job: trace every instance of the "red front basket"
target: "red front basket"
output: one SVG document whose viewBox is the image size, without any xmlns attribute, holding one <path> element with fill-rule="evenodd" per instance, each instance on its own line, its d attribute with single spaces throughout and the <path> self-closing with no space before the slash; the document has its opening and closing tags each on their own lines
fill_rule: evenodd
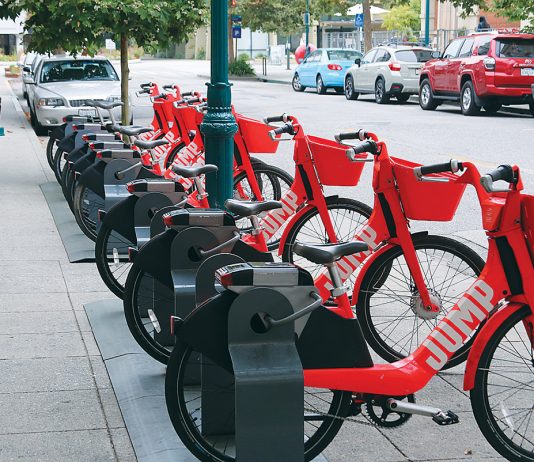
<svg viewBox="0 0 534 462">
<path fill-rule="evenodd" d="M 467 184 L 459 184 L 452 181 L 448 182 L 427 182 L 418 180 L 415 176 L 413 168 L 422 165 L 402 159 L 392 157 L 394 164 L 394 172 L 402 204 L 406 217 L 413 220 L 436 221 L 449 221 L 453 218 L 465 190 Z M 458 176 L 451 173 L 430 174 L 429 177 L 444 178 L 455 180 Z"/>
<path fill-rule="evenodd" d="M 348 159 L 346 153 L 348 146 L 340 144 L 334 141 L 313 136 L 306 136 L 315 165 L 316 170 L 321 184 L 329 186 L 354 186 L 358 184 L 365 163 L 352 162 Z M 357 157 L 366 158 L 366 154 Z"/>
<path fill-rule="evenodd" d="M 270 138 L 269 133 L 274 127 L 267 125 L 261 121 L 238 115 L 236 117 L 239 127 L 239 129 L 249 153 L 276 153 L 279 143 L 274 141 Z"/>
</svg>

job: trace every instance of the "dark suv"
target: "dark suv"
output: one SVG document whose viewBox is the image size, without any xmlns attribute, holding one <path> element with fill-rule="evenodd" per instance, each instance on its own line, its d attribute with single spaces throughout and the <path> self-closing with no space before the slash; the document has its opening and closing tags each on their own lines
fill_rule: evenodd
<svg viewBox="0 0 534 462">
<path fill-rule="evenodd" d="M 423 110 L 434 110 L 444 100 L 459 100 L 463 115 L 476 115 L 482 107 L 488 112 L 493 113 L 498 111 L 502 105 L 530 104 L 530 111 L 534 116 L 534 101 L 532 91 L 534 83 L 534 34 L 510 33 L 494 33 L 489 32 L 474 34 L 451 41 L 440 58 L 429 61 L 421 68 L 419 102 Z"/>
</svg>

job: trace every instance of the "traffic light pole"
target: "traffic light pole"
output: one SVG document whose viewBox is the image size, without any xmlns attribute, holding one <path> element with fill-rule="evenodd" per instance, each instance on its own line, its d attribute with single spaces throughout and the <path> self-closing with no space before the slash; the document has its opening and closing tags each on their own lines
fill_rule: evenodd
<svg viewBox="0 0 534 462">
<path fill-rule="evenodd" d="M 208 108 L 200 128 L 204 135 L 205 155 L 205 163 L 217 165 L 219 172 L 215 175 L 206 175 L 206 186 L 211 207 L 224 207 L 225 200 L 233 196 L 233 141 L 234 135 L 237 131 L 237 125 L 231 110 L 231 89 L 228 80 L 228 0 L 211 0 L 211 39 L 212 47 L 211 70 L 211 81 L 207 84 Z"/>
</svg>

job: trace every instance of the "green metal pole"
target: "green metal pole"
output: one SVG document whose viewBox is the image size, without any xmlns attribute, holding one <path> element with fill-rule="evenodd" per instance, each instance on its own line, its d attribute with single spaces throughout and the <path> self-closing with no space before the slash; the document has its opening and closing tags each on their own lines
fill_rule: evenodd
<svg viewBox="0 0 534 462">
<path fill-rule="evenodd" d="M 212 46 L 211 69 L 211 82 L 207 83 L 208 109 L 200 128 L 205 137 L 204 141 L 206 154 L 206 164 L 213 164 L 218 166 L 218 174 L 206 174 L 206 186 L 211 207 L 224 207 L 225 200 L 233 196 L 233 141 L 234 135 L 237 131 L 237 125 L 231 110 L 231 91 L 228 79 L 228 0 L 211 0 L 211 42 Z"/>
<path fill-rule="evenodd" d="M 430 42 L 429 31 L 430 33 L 429 27 L 430 29 L 430 0 L 426 0 L 425 17 L 425 44 L 428 48 Z"/>
<path fill-rule="evenodd" d="M 305 52 L 305 56 L 306 56 L 308 52 L 309 38 L 309 24 L 310 20 L 309 11 L 309 0 L 306 0 L 306 15 L 305 34 L 305 43 L 306 47 Z"/>
</svg>

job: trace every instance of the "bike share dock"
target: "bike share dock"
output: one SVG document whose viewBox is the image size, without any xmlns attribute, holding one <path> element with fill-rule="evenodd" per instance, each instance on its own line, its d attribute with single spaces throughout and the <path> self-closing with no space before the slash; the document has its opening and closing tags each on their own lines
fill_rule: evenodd
<svg viewBox="0 0 534 462">
<path fill-rule="evenodd" d="M 165 368 L 142 352 L 130 336 L 123 317 L 121 302 L 110 293 L 101 281 L 94 264 L 69 264 L 84 255 L 83 247 L 69 251 L 66 244 L 68 233 L 61 226 L 52 201 L 43 199 L 42 184 L 56 182 L 46 163 L 44 147 L 34 134 L 6 80 L 0 75 L 0 95 L 2 99 L 1 125 L 6 128 L 6 136 L 0 139 L 0 154 L 4 162 L 0 175 L 1 204 L 3 218 L 0 227 L 3 244 L 0 248 L 2 275 L 0 282 L 0 355 L 2 380 L 0 384 L 0 460 L 77 461 L 115 460 L 120 461 L 149 460 L 187 462 L 195 460 L 181 444 L 167 416 L 163 387 Z M 414 417 L 406 426 L 390 431 L 370 425 L 368 419 L 361 415 L 346 423 L 320 460 L 333 462 L 364 461 L 422 461 L 501 460 L 483 439 L 471 414 L 468 396 L 462 390 L 462 369 L 454 369 L 436 378 L 417 398 L 422 402 L 453 410 L 459 414 L 462 424 L 445 428 L 432 425 L 426 419 Z"/>
</svg>

